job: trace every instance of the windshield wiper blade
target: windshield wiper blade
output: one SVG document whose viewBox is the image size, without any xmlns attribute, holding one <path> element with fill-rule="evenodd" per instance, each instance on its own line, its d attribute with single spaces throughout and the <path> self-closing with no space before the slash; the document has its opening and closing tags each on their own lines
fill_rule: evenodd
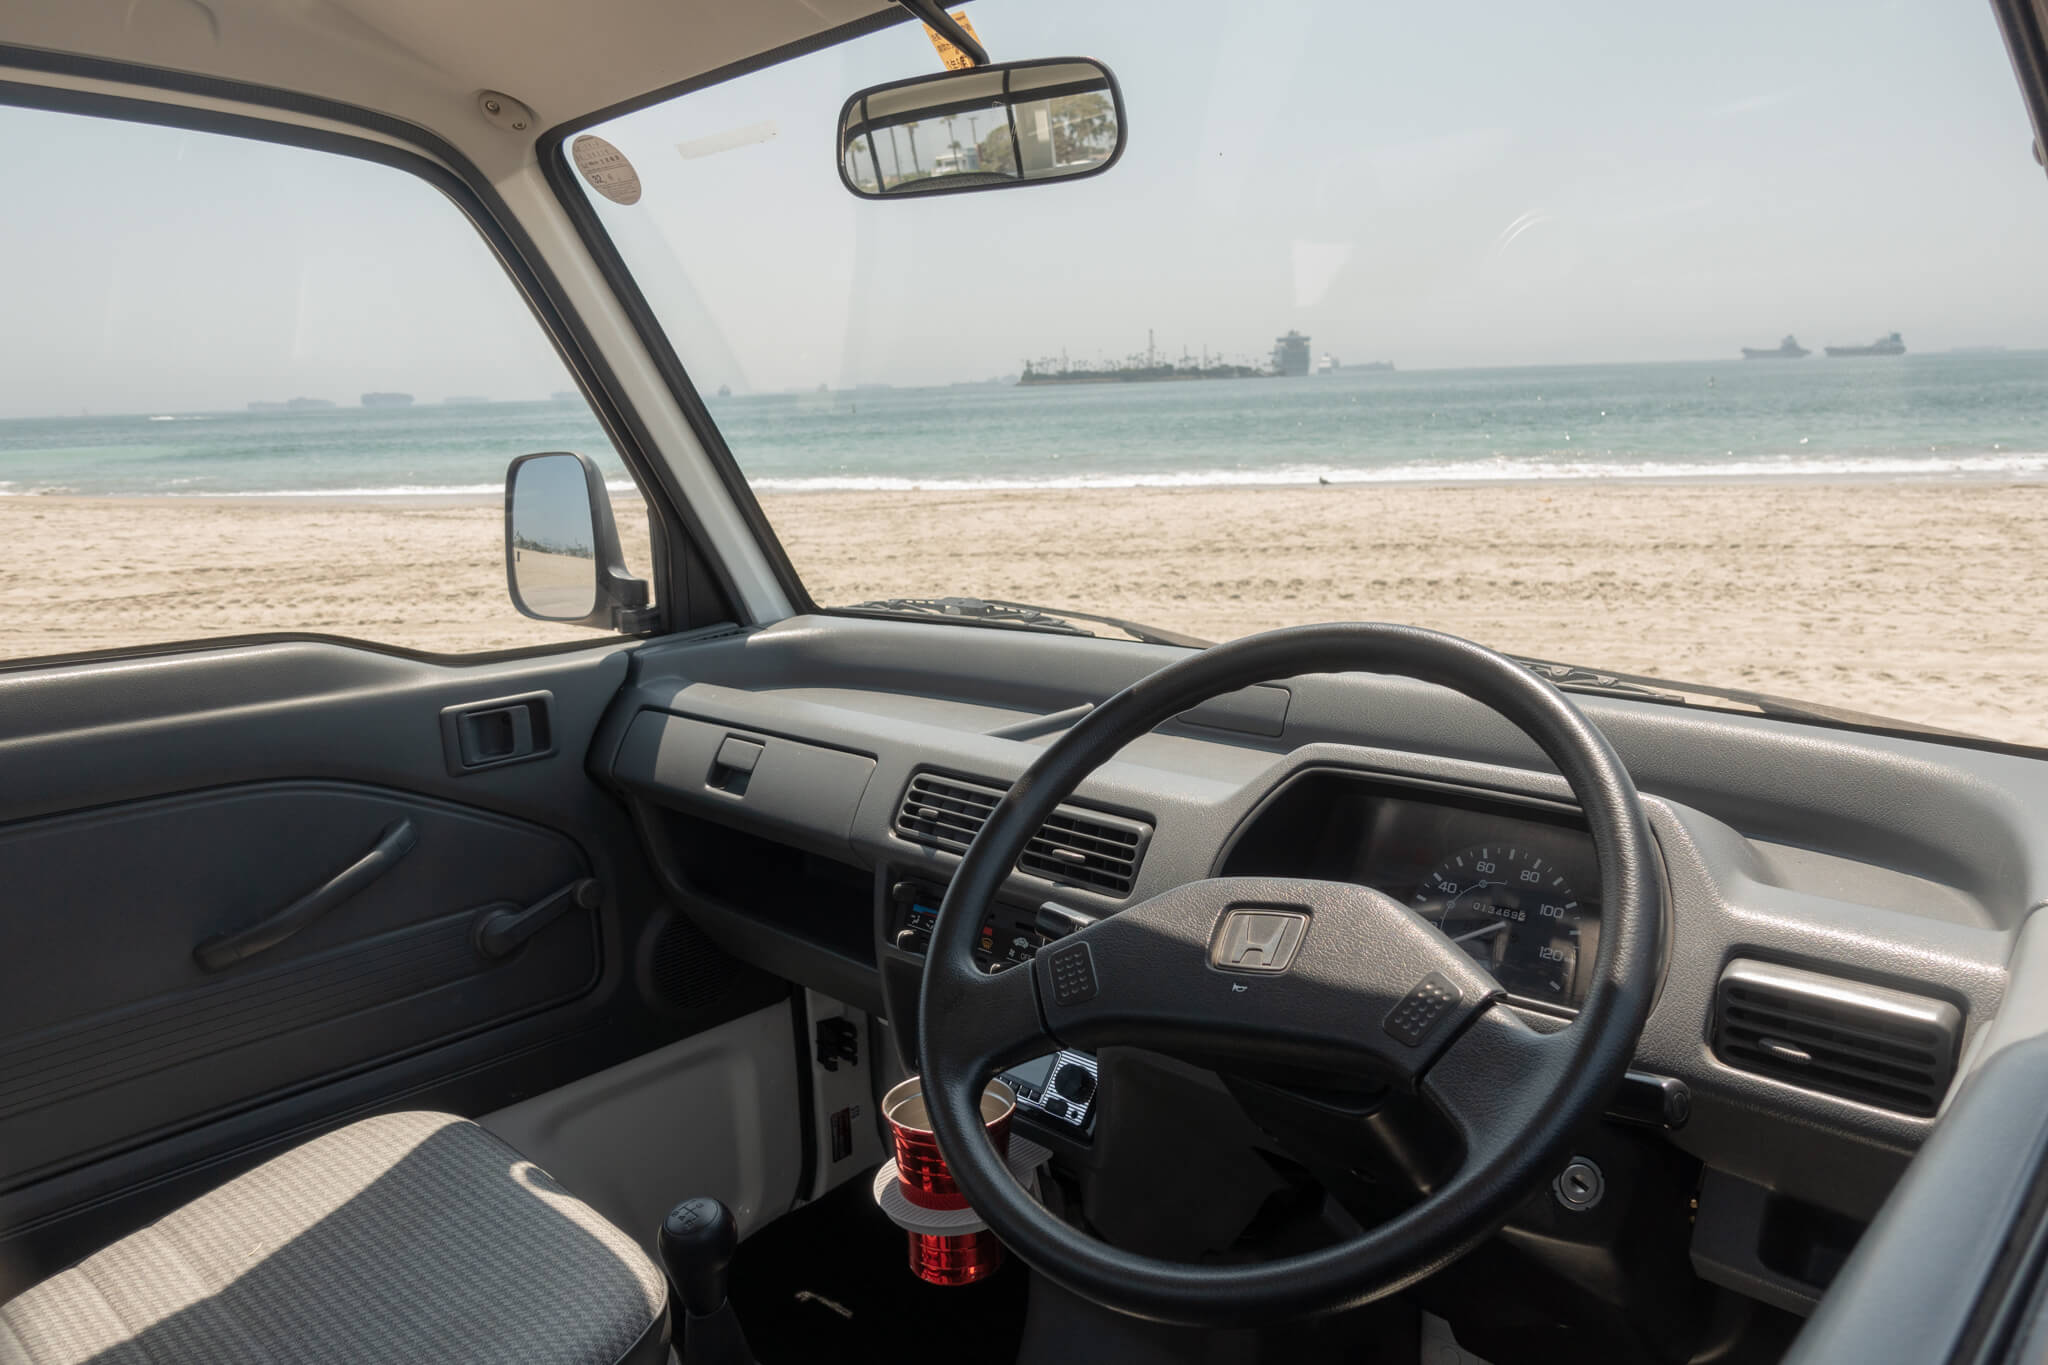
<svg viewBox="0 0 2048 1365">
<path fill-rule="evenodd" d="M 1000 626 L 1020 626 L 1061 633 L 1092 637 L 1094 633 L 1041 609 L 971 597 L 950 596 L 941 598 L 896 598 L 871 600 L 838 609 L 846 611 L 879 614 L 944 618 Z"/>
<path fill-rule="evenodd" d="M 1982 737 L 1907 720 L 1748 690 L 1669 680 L 1661 678 L 1596 670 L 1573 664 L 1509 655 L 1515 661 L 1565 691 L 1581 691 L 1711 709 L 1727 710 L 1715 702 L 1733 703 L 1769 717 L 1957 739 L 1978 739 Z"/>
<path fill-rule="evenodd" d="M 858 603 L 840 610 L 894 615 L 927 616 L 1093 637 L 1096 633 L 1073 623 L 1077 620 L 1110 626 L 1141 642 L 1199 649 L 1209 647 L 1213 641 L 1094 613 L 974 597 L 950 596 L 939 598 L 889 598 Z"/>
<path fill-rule="evenodd" d="M 1686 699 L 1682 693 L 1661 690 L 1662 687 L 1679 686 L 1658 680 L 1600 671 L 1578 665 L 1507 654 L 1510 659 L 1563 690 L 1581 690 L 1682 704 Z"/>
</svg>

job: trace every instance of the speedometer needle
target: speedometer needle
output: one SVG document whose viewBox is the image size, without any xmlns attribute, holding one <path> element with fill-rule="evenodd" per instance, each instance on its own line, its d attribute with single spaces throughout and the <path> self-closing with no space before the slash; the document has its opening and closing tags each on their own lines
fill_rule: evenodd
<svg viewBox="0 0 2048 1365">
<path fill-rule="evenodd" d="M 1485 936 L 1508 927 L 1506 921 L 1496 921 L 1477 929 L 1460 935 L 1451 939 L 1450 943 L 1457 944 Z"/>
</svg>

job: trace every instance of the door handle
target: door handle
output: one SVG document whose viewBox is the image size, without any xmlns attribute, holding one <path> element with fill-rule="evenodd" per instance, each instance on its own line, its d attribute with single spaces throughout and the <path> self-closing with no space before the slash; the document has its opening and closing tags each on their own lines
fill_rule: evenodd
<svg viewBox="0 0 2048 1365">
<path fill-rule="evenodd" d="M 414 821 L 402 818 L 385 826 L 373 848 L 316 889 L 255 924 L 239 930 L 214 935 L 198 943 L 193 954 L 200 968 L 210 972 L 222 970 L 278 945 L 377 880 L 415 847 L 419 839 Z"/>
<path fill-rule="evenodd" d="M 506 903 L 486 908 L 479 916 L 472 931 L 472 943 L 481 955 L 490 960 L 507 956 L 550 924 L 572 905 L 585 910 L 595 910 L 601 903 L 601 885 L 594 878 L 583 878 L 560 887 L 524 910 Z"/>
</svg>

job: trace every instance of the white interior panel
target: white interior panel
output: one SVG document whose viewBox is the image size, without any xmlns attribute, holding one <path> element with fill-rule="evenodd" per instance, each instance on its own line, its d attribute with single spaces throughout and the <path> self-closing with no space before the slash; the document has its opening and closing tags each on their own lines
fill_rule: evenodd
<svg viewBox="0 0 2048 1365">
<path fill-rule="evenodd" d="M 679 1200 L 695 1196 L 716 1196 L 732 1209 L 745 1236 L 788 1210 L 795 1196 L 801 1161 L 799 1104 L 790 1011 L 780 1003 L 484 1117 L 478 1121 L 547 1170 L 581 1198 L 652 1250 L 659 1221 Z"/>
</svg>

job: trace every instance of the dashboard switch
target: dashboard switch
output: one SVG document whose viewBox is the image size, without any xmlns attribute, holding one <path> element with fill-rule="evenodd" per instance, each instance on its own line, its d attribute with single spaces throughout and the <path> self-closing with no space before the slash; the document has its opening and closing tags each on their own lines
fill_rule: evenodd
<svg viewBox="0 0 2048 1365">
<path fill-rule="evenodd" d="M 1093 1096 L 1097 1082 L 1096 1075 L 1077 1062 L 1069 1062 L 1058 1069 L 1052 1080 L 1052 1088 L 1059 1096 L 1084 1106 Z"/>
<path fill-rule="evenodd" d="M 1432 972 L 1413 988 L 1409 993 L 1388 1015 L 1383 1024 L 1384 1030 L 1399 1042 L 1411 1047 L 1419 1045 L 1445 1013 L 1461 1000 L 1462 991 L 1440 973 Z"/>
</svg>

